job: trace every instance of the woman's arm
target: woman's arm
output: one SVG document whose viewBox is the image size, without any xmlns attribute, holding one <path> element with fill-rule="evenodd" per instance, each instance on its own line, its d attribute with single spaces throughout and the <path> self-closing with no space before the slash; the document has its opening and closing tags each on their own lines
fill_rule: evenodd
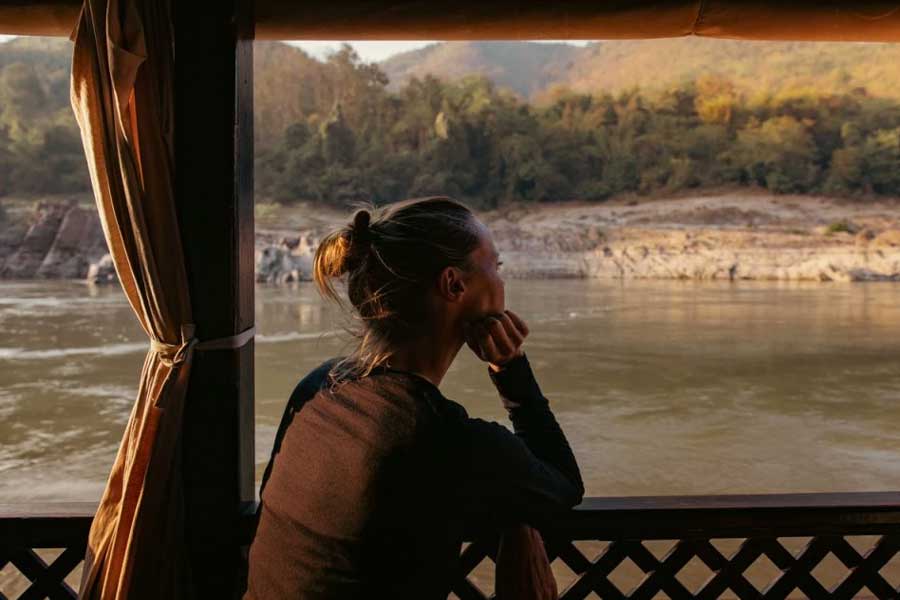
<svg viewBox="0 0 900 600">
<path fill-rule="evenodd" d="M 491 371 L 491 377 L 507 408 L 515 434 L 499 424 L 469 417 L 462 408 L 450 433 L 450 455 L 457 481 L 453 494 L 456 503 L 467 517 L 490 520 L 495 523 L 524 521 L 533 523 L 546 514 L 568 509 L 580 503 L 584 493 L 582 478 L 573 453 L 534 377 L 526 357 L 522 355 L 509 362 L 498 372 Z"/>
<path fill-rule="evenodd" d="M 526 356 L 523 354 L 507 363 L 501 371 L 489 370 L 489 374 L 503 401 L 513 425 L 516 436 L 522 440 L 535 457 L 552 465 L 561 472 L 576 489 L 578 497 L 574 504 L 579 503 L 584 492 L 582 478 L 573 452 L 562 430 L 558 424 L 550 408 L 548 399 L 542 394 Z"/>
</svg>

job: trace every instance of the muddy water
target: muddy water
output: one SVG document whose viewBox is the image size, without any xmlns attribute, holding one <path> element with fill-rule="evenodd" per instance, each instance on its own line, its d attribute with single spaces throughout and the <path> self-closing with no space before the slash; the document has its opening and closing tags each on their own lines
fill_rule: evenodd
<svg viewBox="0 0 900 600">
<path fill-rule="evenodd" d="M 540 383 L 576 450 L 590 495 L 618 495 L 881 490 L 900 489 L 900 286 L 893 284 L 820 284 L 655 282 L 622 284 L 602 281 L 512 281 L 508 286 L 508 304 L 527 319 L 533 331 L 526 348 Z M 118 288 L 91 288 L 76 282 L 0 283 L 0 502 L 97 500 L 131 407 L 147 343 Z M 257 476 L 262 472 L 284 403 L 296 380 L 321 361 L 347 349 L 340 316 L 321 302 L 311 286 L 257 289 L 258 336 L 256 350 Z M 505 415 L 483 367 L 464 349 L 442 385 L 444 394 L 466 405 L 472 415 L 501 420 Z"/>
</svg>

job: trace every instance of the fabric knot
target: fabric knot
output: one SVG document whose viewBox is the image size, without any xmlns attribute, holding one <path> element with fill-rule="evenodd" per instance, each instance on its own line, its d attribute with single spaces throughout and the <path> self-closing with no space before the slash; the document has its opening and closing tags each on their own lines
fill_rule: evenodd
<svg viewBox="0 0 900 600">
<path fill-rule="evenodd" d="M 182 364 L 186 359 L 190 349 L 199 342 L 194 336 L 195 328 L 194 324 L 190 323 L 181 325 L 180 330 L 181 341 L 176 343 L 169 343 L 161 340 L 151 339 L 151 350 L 157 353 L 164 364 L 171 367 Z"/>
<path fill-rule="evenodd" d="M 176 366 L 182 364 L 186 359 L 190 351 L 205 351 L 235 349 L 242 347 L 256 335 L 255 325 L 235 335 L 201 341 L 195 337 L 195 324 L 182 324 L 181 329 L 181 341 L 177 343 L 169 343 L 159 340 L 151 340 L 151 350 L 157 353 L 163 363 L 169 366 Z"/>
</svg>

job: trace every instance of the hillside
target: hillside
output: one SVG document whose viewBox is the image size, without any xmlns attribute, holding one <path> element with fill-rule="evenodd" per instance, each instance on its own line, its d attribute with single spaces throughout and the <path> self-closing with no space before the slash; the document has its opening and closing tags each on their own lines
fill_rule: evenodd
<svg viewBox="0 0 900 600">
<path fill-rule="evenodd" d="M 884 44 L 762 43 L 693 39 L 599 42 L 581 48 L 561 43 L 504 42 L 442 43 L 399 55 L 381 64 L 366 63 L 347 44 L 321 61 L 283 42 L 255 45 L 256 191 L 261 200 L 289 203 L 306 200 L 340 207 L 363 199 L 381 203 L 411 196 L 447 193 L 483 208 L 518 202 L 599 201 L 630 192 L 649 196 L 693 188 L 758 187 L 777 193 L 821 193 L 862 199 L 900 195 L 900 79 L 894 65 L 900 64 L 900 47 Z M 80 137 L 69 104 L 69 41 L 21 38 L 0 45 L 0 197 L 88 192 L 90 187 Z M 431 72 L 440 78 L 403 79 Z"/>
<path fill-rule="evenodd" d="M 25 36 L 15 38 L 0 45 L 0 68 L 15 62 L 22 62 L 45 68 L 68 70 L 71 64 L 71 42 L 63 38 L 40 37 L 30 37 Z"/>
<path fill-rule="evenodd" d="M 411 77 L 423 77 L 430 74 L 446 79 L 452 80 L 475 74 L 484 76 L 492 80 L 499 86 L 509 88 L 524 96 L 529 97 L 558 82 L 560 76 L 574 66 L 573 62 L 582 49 L 568 44 L 547 44 L 509 41 L 480 41 L 476 42 L 458 42 L 433 44 L 422 49 L 397 54 L 381 64 L 391 83 L 389 87 L 394 90 L 401 88 Z"/>
<path fill-rule="evenodd" d="M 300 49 L 280 42 L 259 42 L 254 45 L 254 95 L 255 133 L 258 140 L 274 139 L 282 135 L 288 124 L 299 121 L 314 111 L 317 104 L 316 93 L 322 89 L 323 73 L 323 64 L 308 55 Z"/>
<path fill-rule="evenodd" d="M 396 55 L 378 65 L 388 78 L 390 90 L 397 91 L 413 76 L 420 78 L 430 74 L 449 81 L 478 73 L 529 99 L 546 99 L 554 88 L 564 87 L 581 92 L 615 92 L 637 86 L 649 90 L 678 84 L 707 74 L 725 77 L 745 91 L 773 94 L 785 89 L 814 88 L 818 94 L 844 93 L 864 86 L 870 95 L 900 98 L 900 77 L 895 66 L 900 63 L 900 44 L 758 42 L 681 38 L 677 39 L 596 42 L 583 47 L 515 41 L 444 42 Z M 266 140 L 282 134 L 286 126 L 318 111 L 320 106 L 328 103 L 331 83 L 325 64 L 296 47 L 278 42 L 262 42 L 255 44 L 255 107 L 257 140 Z M 31 65 L 39 74 L 53 109 L 67 107 L 71 43 L 62 39 L 21 37 L 0 45 L 0 69 L 17 62 Z"/>
<path fill-rule="evenodd" d="M 30 107 L 34 111 L 56 110 L 69 106 L 69 80 L 71 65 L 71 42 L 65 39 L 36 37 L 19 37 L 0 45 L 0 75 L 8 67 L 18 63 L 29 66 L 38 76 L 36 82 L 41 88 L 39 105 Z M 0 113 L 9 105 L 15 103 L 16 99 L 6 97 L 4 93 L 8 91 L 12 82 L 8 80 L 14 78 L 11 70 L 0 82 Z M 36 98 L 32 96 L 28 102 L 33 104 Z M 16 73 L 15 78 L 21 78 L 21 73 Z"/>
<path fill-rule="evenodd" d="M 582 92 L 615 92 L 635 86 L 651 90 L 710 75 L 726 77 L 745 91 L 761 91 L 774 94 L 782 90 L 813 87 L 819 93 L 844 93 L 863 86 L 872 95 L 900 98 L 900 79 L 895 68 L 900 62 L 900 44 L 783 42 L 754 42 L 697 38 L 603 41 L 582 47 L 524 42 L 446 42 L 399 54 L 381 63 L 393 86 L 400 86 L 412 76 L 421 77 L 428 73 L 449 81 L 471 73 L 482 74 L 528 98 L 539 99 L 551 88 L 559 86 Z"/>
</svg>

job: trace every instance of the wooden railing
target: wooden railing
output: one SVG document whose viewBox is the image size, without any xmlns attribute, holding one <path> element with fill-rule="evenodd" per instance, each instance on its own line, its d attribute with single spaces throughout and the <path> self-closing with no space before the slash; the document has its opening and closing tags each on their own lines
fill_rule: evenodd
<svg viewBox="0 0 900 600">
<path fill-rule="evenodd" d="M 900 492 L 866 493 L 666 497 L 591 498 L 541 531 L 561 589 L 561 599 L 718 598 L 900 598 Z M 0 598 L 73 598 L 94 506 L 89 503 L 60 506 L 0 506 Z M 496 535 L 472 530 L 463 551 L 453 595 L 462 600 L 490 598 Z M 244 539 L 245 545 L 252 534 L 252 511 L 248 506 Z"/>
</svg>

